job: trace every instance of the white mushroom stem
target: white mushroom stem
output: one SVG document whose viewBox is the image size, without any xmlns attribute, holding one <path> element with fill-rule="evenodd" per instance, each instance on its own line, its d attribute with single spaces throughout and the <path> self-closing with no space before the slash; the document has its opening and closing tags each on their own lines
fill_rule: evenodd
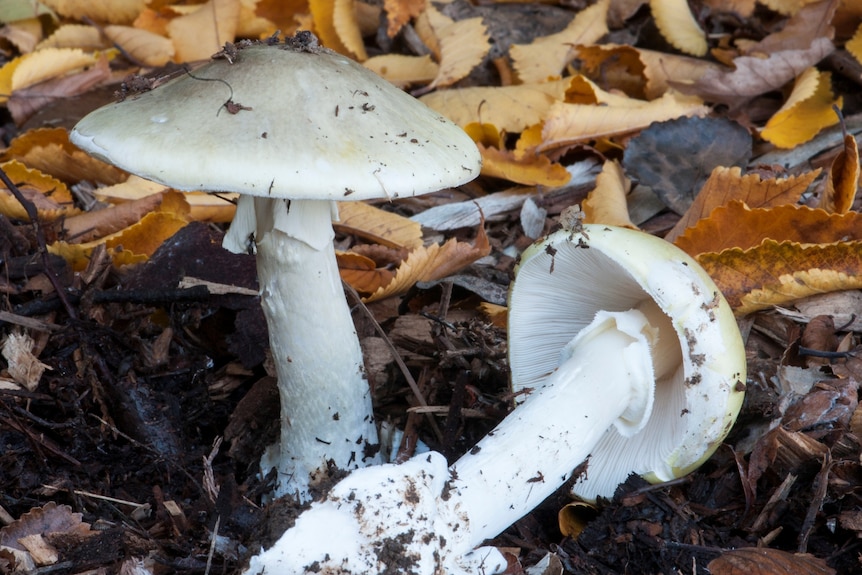
<svg viewBox="0 0 862 575">
<path fill-rule="evenodd" d="M 440 454 L 420 454 L 401 466 L 387 465 L 355 471 L 333 489 L 324 501 L 312 505 L 272 548 L 253 558 L 248 573 L 304 573 L 312 565 L 326 573 L 413 573 L 417 575 L 482 573 L 489 574 L 505 569 L 505 561 L 496 549 L 473 549 L 523 516 L 564 483 L 610 426 L 615 426 L 624 434 L 633 434 L 643 427 L 652 409 L 655 364 L 659 373 L 673 369 L 679 345 L 675 341 L 659 342 L 659 330 L 647 317 L 654 314 L 653 305 L 642 306 L 647 311 L 599 312 L 594 321 L 577 335 L 563 353 L 561 364 L 545 387 L 535 392 L 473 449 L 447 470 Z M 664 324 L 663 314 L 653 318 Z M 384 553 L 388 546 L 396 553 Z"/>
<path fill-rule="evenodd" d="M 587 458 L 595 445 L 611 426 L 615 426 L 623 436 L 631 436 L 644 427 L 652 411 L 655 384 L 654 363 L 663 371 L 667 365 L 663 352 L 654 354 L 652 348 L 658 342 L 658 331 L 643 312 L 632 310 L 625 312 L 599 312 L 593 322 L 581 331 L 563 350 L 561 364 L 543 389 L 535 392 L 486 437 L 452 466 L 458 501 L 458 512 L 470 521 L 464 525 L 473 545 L 496 535 L 535 507 L 568 480 L 574 468 Z"/>
<path fill-rule="evenodd" d="M 329 461 L 340 470 L 350 470 L 380 462 L 377 456 L 377 434 L 373 419 L 369 385 L 365 377 L 362 353 L 343 290 L 333 248 L 332 205 L 329 201 L 291 201 L 240 196 L 236 218 L 224 243 L 227 250 L 242 251 L 252 233 L 257 247 L 257 264 L 262 304 L 268 326 L 271 350 L 277 374 L 281 406 L 281 434 L 276 458 L 268 463 L 278 468 L 279 484 L 275 495 L 294 494 L 302 501 L 310 500 L 309 490 L 317 481 L 327 478 Z"/>
</svg>

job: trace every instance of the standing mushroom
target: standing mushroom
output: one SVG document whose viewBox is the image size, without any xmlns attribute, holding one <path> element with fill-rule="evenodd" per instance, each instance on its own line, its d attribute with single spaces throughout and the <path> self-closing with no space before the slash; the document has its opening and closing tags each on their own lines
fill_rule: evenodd
<svg viewBox="0 0 862 575">
<path fill-rule="evenodd" d="M 706 460 L 727 434 L 740 408 L 745 384 L 745 353 L 734 315 L 712 281 L 693 259 L 664 240 L 633 230 L 586 224 L 579 230 L 564 229 L 531 246 L 522 256 L 510 294 L 509 325 L 510 361 L 514 385 L 531 392 L 496 428 L 447 470 L 440 454 L 419 454 L 402 466 L 384 466 L 356 471 L 334 487 L 325 500 L 313 504 L 272 548 L 253 558 L 248 573 L 305 573 L 312 566 L 324 573 L 411 573 L 415 575 L 497 573 L 506 563 L 495 548 L 473 549 L 523 516 L 569 479 L 574 469 L 589 457 L 586 475 L 579 478 L 577 492 L 587 497 L 608 496 L 633 471 L 653 481 L 665 481 L 688 473 Z M 326 533 L 324 542 L 314 534 Z M 392 561 L 394 546 L 399 560 Z"/>
<path fill-rule="evenodd" d="M 311 33 L 301 33 L 280 45 L 274 42 L 230 44 L 208 64 L 160 86 L 97 110 L 82 119 L 71 132 L 71 141 L 88 152 L 127 171 L 177 189 L 234 192 L 241 194 L 224 246 L 235 253 L 256 247 L 259 284 L 279 385 L 282 421 L 280 442 L 273 462 L 279 473 L 278 495 L 289 493 L 308 501 L 311 487 L 329 475 L 330 466 L 346 471 L 379 462 L 376 430 L 360 346 L 343 292 L 332 244 L 335 201 L 407 197 L 465 183 L 478 175 L 481 161 L 476 146 L 460 128 L 352 60 L 320 47 Z"/>
</svg>

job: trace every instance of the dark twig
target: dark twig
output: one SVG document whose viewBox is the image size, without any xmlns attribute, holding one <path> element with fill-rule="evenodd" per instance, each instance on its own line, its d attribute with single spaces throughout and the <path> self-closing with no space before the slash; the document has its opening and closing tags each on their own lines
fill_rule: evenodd
<svg viewBox="0 0 862 575">
<path fill-rule="evenodd" d="M 51 265 L 44 236 L 39 221 L 37 211 L 34 204 L 24 197 L 18 188 L 11 180 L 3 169 L 0 167 L 0 179 L 15 198 L 22 206 L 25 210 L 35 233 L 44 267 L 44 272 L 53 286 L 69 317 L 73 319 L 77 318 L 76 312 L 66 296 L 65 289 L 60 283 L 54 270 Z"/>
</svg>

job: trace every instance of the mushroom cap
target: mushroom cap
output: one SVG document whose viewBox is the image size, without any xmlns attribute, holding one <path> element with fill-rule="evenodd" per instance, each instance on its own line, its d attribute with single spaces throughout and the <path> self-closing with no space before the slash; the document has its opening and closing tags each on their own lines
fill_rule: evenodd
<svg viewBox="0 0 862 575">
<path fill-rule="evenodd" d="M 205 65 L 153 89 L 101 108 L 84 117 L 71 132 L 71 141 L 89 153 L 134 174 L 182 190 L 207 190 L 296 199 L 351 200 L 412 196 L 466 183 L 478 175 L 482 161 L 476 145 L 459 127 L 351 59 L 317 46 L 300 50 L 286 44 L 255 44 L 237 49 L 229 58 L 214 59 Z"/>
<path fill-rule="evenodd" d="M 581 234 L 564 229 L 533 245 L 523 252 L 510 293 L 508 328 L 511 375 L 514 391 L 540 387 L 560 364 L 560 351 L 592 320 L 598 310 L 627 311 L 650 299 L 670 318 L 682 351 L 683 363 L 673 374 L 658 383 L 651 417 L 645 427 L 631 438 L 625 438 L 612 425 L 591 453 L 586 474 L 580 477 L 571 490 L 578 496 L 592 501 L 598 496 L 609 497 L 632 471 L 655 483 L 679 477 L 698 467 L 713 453 L 730 430 L 742 404 L 746 378 L 746 359 L 742 340 L 734 315 L 713 281 L 693 258 L 660 238 L 629 229 L 586 223 Z"/>
</svg>

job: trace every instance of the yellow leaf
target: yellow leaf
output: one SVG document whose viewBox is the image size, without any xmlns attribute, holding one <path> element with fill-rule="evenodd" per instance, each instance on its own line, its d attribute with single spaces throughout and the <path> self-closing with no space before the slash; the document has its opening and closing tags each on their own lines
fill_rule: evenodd
<svg viewBox="0 0 862 575">
<path fill-rule="evenodd" d="M 862 63 L 862 23 L 857 28 L 851 39 L 846 42 L 845 48 L 858 62 Z"/>
<path fill-rule="evenodd" d="M 367 54 L 364 45 L 354 9 L 354 0 L 334 0 L 333 23 L 335 30 L 343 44 L 356 60 L 363 61 L 367 59 Z"/>
<path fill-rule="evenodd" d="M 610 0 L 600 0 L 596 4 L 578 12 L 566 28 L 558 33 L 536 39 L 528 45 L 518 44 L 511 46 L 510 53 L 516 72 L 521 83 L 539 83 L 558 77 L 572 57 L 576 45 L 591 45 L 608 33 L 607 18 Z"/>
<path fill-rule="evenodd" d="M 231 222 L 235 213 L 235 202 L 237 194 L 197 192 L 187 192 L 183 195 L 190 207 L 189 218 L 194 221 L 207 221 L 221 223 L 227 223 Z M 94 194 L 97 199 L 114 204 L 120 204 L 136 200 L 168 190 L 166 186 L 132 175 L 126 181 L 113 185 L 96 188 Z"/>
<path fill-rule="evenodd" d="M 411 252 L 398 268 L 395 275 L 389 284 L 382 286 L 365 300 L 369 302 L 405 292 L 417 282 L 426 281 L 433 281 L 451 275 L 482 257 L 490 254 L 490 243 L 481 225 L 476 240 L 472 245 L 465 242 L 460 242 L 453 238 L 449 240 L 444 244 L 433 244 L 429 246 L 419 248 Z"/>
<path fill-rule="evenodd" d="M 431 6 L 426 11 L 430 23 L 439 43 L 440 49 L 440 67 L 437 75 L 433 82 L 429 84 L 428 89 L 448 86 L 467 76 L 484 58 L 490 49 L 489 35 L 481 17 L 471 18 L 454 22 Z"/>
<path fill-rule="evenodd" d="M 650 0 L 650 6 L 656 25 L 664 38 L 674 47 L 688 54 L 696 56 L 705 56 L 708 46 L 704 32 L 694 17 L 688 4 L 687 0 Z"/>
<path fill-rule="evenodd" d="M 112 25 L 104 27 L 103 31 L 108 38 L 140 62 L 148 66 L 158 67 L 166 64 L 175 54 L 175 49 L 173 43 L 165 37 L 143 30 L 126 26 Z"/>
<path fill-rule="evenodd" d="M 365 239 L 388 247 L 414 249 L 423 246 L 421 225 L 405 217 L 381 209 L 362 202 L 338 202 L 339 221 L 333 221 L 335 228 L 342 232 L 354 234 Z"/>
<path fill-rule="evenodd" d="M 3 153 L 3 159 L 16 159 L 31 167 L 70 183 L 76 183 L 82 180 L 95 181 L 106 184 L 114 184 L 125 180 L 126 176 L 124 172 L 115 167 L 89 156 L 69 142 L 66 130 L 62 128 L 41 128 L 30 130 L 15 138 Z"/>
<path fill-rule="evenodd" d="M 117 24 L 127 24 L 134 20 L 151 0 L 41 0 L 41 3 L 53 9 L 60 14 L 68 18 L 79 21 L 85 18 L 100 22 L 107 22 Z"/>
<path fill-rule="evenodd" d="M 73 199 L 69 190 L 64 183 L 38 170 L 26 166 L 20 162 L 13 160 L 2 164 L 3 169 L 25 198 L 34 204 L 40 219 L 46 221 L 53 221 L 61 217 L 74 214 L 80 211 L 74 207 Z M 0 213 L 14 219 L 29 220 L 24 208 L 6 187 L 0 184 Z"/>
<path fill-rule="evenodd" d="M 758 0 L 764 5 L 781 14 L 788 15 L 793 15 L 800 11 L 804 6 L 821 0 Z"/>
<path fill-rule="evenodd" d="M 208 59 L 222 48 L 226 42 L 234 41 L 240 13 L 240 0 L 210 0 L 206 3 L 195 7 L 194 11 L 174 19 L 166 25 L 167 32 L 175 47 L 177 63 Z"/>
<path fill-rule="evenodd" d="M 529 186 L 539 186 L 558 187 L 566 184 L 572 176 L 562 165 L 553 162 L 546 156 L 533 153 L 522 153 L 517 155 L 511 151 L 478 145 L 483 161 L 481 172 L 483 176 L 494 177 Z"/>
<path fill-rule="evenodd" d="M 545 120 L 543 133 L 544 143 L 540 146 L 540 150 L 547 150 L 603 137 L 625 134 L 646 128 L 650 123 L 664 121 L 684 116 L 704 116 L 709 110 L 698 97 L 684 96 L 671 91 L 659 99 L 648 102 L 636 101 L 630 106 L 603 106 L 557 103 L 552 106 Z"/>
<path fill-rule="evenodd" d="M 844 138 L 844 148 L 834 160 L 827 178 L 825 189 L 820 199 L 819 207 L 828 212 L 842 214 L 847 213 L 852 207 L 857 191 L 860 173 L 860 161 L 857 143 L 853 135 L 847 134 Z"/>
<path fill-rule="evenodd" d="M 419 83 L 427 83 L 433 80 L 439 72 L 439 66 L 432 60 L 430 55 L 418 56 L 411 56 L 396 54 L 385 54 L 387 55 L 376 56 L 364 61 L 363 65 L 397 86 L 402 87 Z"/>
<path fill-rule="evenodd" d="M 834 98 L 831 88 L 831 75 L 827 72 L 822 73 L 812 67 L 803 72 L 797 79 L 789 98 L 778 112 L 772 116 L 760 134 L 762 138 L 781 148 L 792 148 L 811 139 L 822 129 L 837 123 L 838 118 L 833 109 L 834 105 L 841 106 L 842 98 Z"/>
<path fill-rule="evenodd" d="M 52 78 L 59 77 L 95 64 L 97 59 L 96 55 L 86 53 L 80 49 L 65 49 L 49 48 L 21 56 L 4 65 L 0 72 L 0 103 L 5 102 L 14 91 L 23 89 Z"/>
<path fill-rule="evenodd" d="M 618 161 L 613 160 L 604 162 L 602 171 L 596 178 L 596 185 L 582 205 L 585 222 L 620 226 L 632 229 L 639 229 L 632 222 L 629 216 L 627 201 L 627 196 L 631 189 L 631 182 L 625 175 Z"/>
<path fill-rule="evenodd" d="M 426 0 L 384 0 L 384 9 L 388 20 L 387 29 L 387 37 L 394 38 L 405 24 L 407 24 L 411 19 L 416 17 L 424 11 L 426 4 Z"/>
<path fill-rule="evenodd" d="M 514 133 L 520 132 L 525 128 L 541 122 L 554 102 L 562 100 L 571 82 L 570 78 L 551 83 L 498 87 L 474 87 L 439 91 L 420 97 L 422 102 L 459 125 L 465 126 L 471 123 L 483 123 L 492 124 L 505 132 Z"/>
<path fill-rule="evenodd" d="M 96 50 L 104 48 L 106 45 L 104 40 L 96 27 L 76 24 L 66 24 L 61 26 L 47 38 L 38 44 L 37 48 L 41 50 L 49 48 L 78 48 L 86 50 Z"/>
</svg>

